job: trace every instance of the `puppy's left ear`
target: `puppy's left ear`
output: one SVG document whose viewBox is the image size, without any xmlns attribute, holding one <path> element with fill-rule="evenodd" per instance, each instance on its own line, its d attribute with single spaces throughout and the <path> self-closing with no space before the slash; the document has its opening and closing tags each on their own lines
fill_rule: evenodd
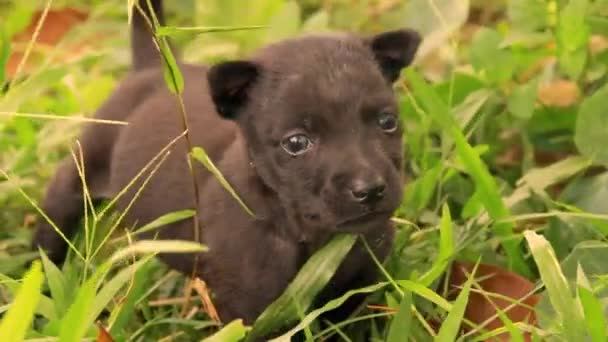
<svg viewBox="0 0 608 342">
<path fill-rule="evenodd" d="M 386 79 L 391 83 L 397 80 L 402 69 L 412 63 L 421 41 L 420 35 L 415 31 L 406 29 L 384 32 L 365 39 L 366 44 L 370 47 Z"/>
<path fill-rule="evenodd" d="M 243 60 L 226 62 L 215 65 L 208 71 L 207 78 L 212 99 L 216 107 L 217 111 L 223 118 L 233 120 L 237 118 L 241 110 L 250 98 L 250 92 L 252 87 L 258 79 L 260 74 L 260 67 L 252 62 Z"/>
</svg>

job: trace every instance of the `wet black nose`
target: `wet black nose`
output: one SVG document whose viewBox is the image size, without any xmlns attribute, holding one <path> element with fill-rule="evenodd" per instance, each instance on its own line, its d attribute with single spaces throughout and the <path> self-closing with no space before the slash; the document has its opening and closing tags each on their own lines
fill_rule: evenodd
<svg viewBox="0 0 608 342">
<path fill-rule="evenodd" d="M 352 186 L 351 193 L 355 201 L 366 204 L 370 204 L 374 203 L 378 201 L 384 197 L 386 185 L 384 180 L 378 178 L 372 181 L 368 181 L 360 180 L 355 181 Z"/>
</svg>

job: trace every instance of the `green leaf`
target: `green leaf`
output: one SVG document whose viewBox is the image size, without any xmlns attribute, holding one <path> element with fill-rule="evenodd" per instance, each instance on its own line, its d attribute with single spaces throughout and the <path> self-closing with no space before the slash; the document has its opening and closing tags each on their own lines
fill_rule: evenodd
<svg viewBox="0 0 608 342">
<path fill-rule="evenodd" d="M 574 140 L 579 151 L 584 155 L 603 165 L 608 165 L 608 138 L 608 113 L 605 109 L 606 99 L 608 99 L 608 85 L 604 85 L 591 96 L 585 99 L 580 107 L 577 119 L 575 135 Z"/>
<path fill-rule="evenodd" d="M 604 342 L 608 340 L 607 330 L 608 324 L 604 315 L 604 309 L 602 304 L 599 299 L 595 296 L 582 268 L 579 265 L 577 272 L 577 294 L 582 306 L 585 317 L 586 327 L 592 342 Z"/>
<path fill-rule="evenodd" d="M 368 293 L 372 293 L 381 289 L 388 285 L 388 282 L 383 282 L 359 289 L 351 290 L 340 297 L 329 301 L 322 307 L 314 310 L 304 317 L 298 325 L 286 333 L 270 341 L 271 342 L 289 342 L 294 335 L 308 326 L 323 313 L 336 309 L 346 302 L 348 299 L 354 295 Z"/>
<path fill-rule="evenodd" d="M 244 202 L 226 179 L 218 168 L 214 164 L 209 157 L 205 150 L 199 147 L 194 147 L 191 153 L 192 157 L 198 161 L 208 170 L 209 170 L 220 183 L 238 202 L 241 206 L 250 216 L 255 217 L 255 215 L 250 209 Z"/>
<path fill-rule="evenodd" d="M 517 30 L 532 32 L 546 27 L 548 23 L 548 17 L 547 4 L 545 0 L 510 0 L 508 3 L 507 12 L 513 28 Z"/>
<path fill-rule="evenodd" d="M 510 80 L 513 74 L 515 65 L 513 54 L 511 52 L 501 49 L 502 37 L 497 31 L 489 28 L 482 28 L 475 34 L 470 50 L 470 55 L 471 63 L 477 71 L 483 72 L 487 80 L 493 83 L 502 83 Z"/>
<path fill-rule="evenodd" d="M 585 330 L 582 312 L 573 297 L 565 277 L 559 265 L 551 246 L 545 238 L 535 232 L 527 230 L 523 233 L 529 245 L 532 254 L 539 270 L 542 281 L 546 288 L 551 302 L 560 319 L 564 335 L 568 341 L 583 341 L 585 338 Z"/>
<path fill-rule="evenodd" d="M 4 316 L 0 325 L 0 341 L 7 342 L 19 342 L 23 340 L 29 330 L 41 297 L 41 289 L 44 277 L 41 265 L 39 261 L 34 261 L 31 267 L 26 274 L 16 296 L 10 305 L 8 312 Z"/>
<path fill-rule="evenodd" d="M 8 62 L 8 57 L 10 56 L 11 48 L 11 43 L 7 35 L 3 26 L 1 26 L 0 29 L 0 86 L 3 85 L 6 78 L 6 65 Z"/>
<path fill-rule="evenodd" d="M 65 313 L 70 302 L 68 297 L 65 292 L 65 279 L 63 274 L 52 261 L 49 260 L 45 252 L 41 249 L 39 249 L 47 281 L 52 298 L 55 304 L 55 308 L 57 311 L 57 316 L 62 317 Z"/>
<path fill-rule="evenodd" d="M 531 118 L 534 112 L 537 94 L 539 79 L 537 78 L 517 87 L 510 96 L 508 100 L 508 108 L 511 114 L 516 117 L 522 119 L 527 119 Z"/>
<path fill-rule="evenodd" d="M 303 23 L 301 28 L 302 32 L 312 32 L 316 33 L 323 32 L 329 30 L 329 22 L 330 18 L 328 13 L 324 10 L 320 10 L 315 13 L 307 18 L 307 20 Z"/>
<path fill-rule="evenodd" d="M 427 287 L 417 282 L 409 280 L 397 280 L 396 283 L 401 287 L 408 291 L 409 291 L 426 299 L 446 311 L 450 312 L 452 309 L 452 305 L 445 299 Z"/>
<path fill-rule="evenodd" d="M 411 69 L 406 69 L 406 76 L 411 84 L 414 95 L 419 99 L 427 114 L 433 118 L 454 141 L 458 155 L 469 174 L 475 182 L 476 188 L 483 203 L 491 218 L 498 221 L 510 218 L 510 212 L 503 200 L 497 185 L 487 167 L 473 148 L 468 142 L 450 110 L 437 94 L 422 78 L 418 73 Z M 501 243 L 508 257 L 509 267 L 524 276 L 530 277 L 531 273 L 519 248 L 519 240 L 513 238 L 513 224 L 508 222 L 500 222 L 493 226 L 494 233 L 502 239 Z"/>
<path fill-rule="evenodd" d="M 472 284 L 473 284 L 476 266 L 472 273 L 464 284 L 463 288 L 456 299 L 451 310 L 446 318 L 443 322 L 441 327 L 434 341 L 437 342 L 451 342 L 456 341 L 464 315 L 465 310 L 467 305 Z"/>
<path fill-rule="evenodd" d="M 273 16 L 269 23 L 270 29 L 267 31 L 265 39 L 267 43 L 275 42 L 295 35 L 300 27 L 301 17 L 299 4 L 295 1 L 287 1 L 279 12 Z"/>
<path fill-rule="evenodd" d="M 440 227 L 440 232 L 439 249 L 438 254 L 430 270 L 420 277 L 419 282 L 425 286 L 429 286 L 444 273 L 454 252 L 455 243 L 451 217 L 449 208 L 447 204 L 444 204 L 442 211 L 442 215 Z"/>
<path fill-rule="evenodd" d="M 211 336 L 202 340 L 204 342 L 235 342 L 240 341 L 244 338 L 246 334 L 251 328 L 244 325 L 241 319 L 236 320 L 228 324 L 218 332 Z"/>
<path fill-rule="evenodd" d="M 392 320 L 388 333 L 387 342 L 398 342 L 402 341 L 407 338 L 410 334 L 412 319 L 411 307 L 412 305 L 412 293 L 409 291 L 404 291 L 399 310 Z"/>
<path fill-rule="evenodd" d="M 248 338 L 253 339 L 259 336 L 263 336 L 275 331 L 299 318 L 299 312 L 305 312 L 309 308 L 317 294 L 324 288 L 336 271 L 347 254 L 355 243 L 357 236 L 349 234 L 341 234 L 336 236 L 328 243 L 310 257 L 281 296 L 276 300 L 258 317 Z"/>
<path fill-rule="evenodd" d="M 578 79 L 583 72 L 587 58 L 587 44 L 590 30 L 585 18 L 588 7 L 588 0 L 570 0 L 568 3 L 560 12 L 558 24 L 556 32 L 558 47 L 558 59 L 560 67 L 567 75 L 573 79 Z"/>
</svg>

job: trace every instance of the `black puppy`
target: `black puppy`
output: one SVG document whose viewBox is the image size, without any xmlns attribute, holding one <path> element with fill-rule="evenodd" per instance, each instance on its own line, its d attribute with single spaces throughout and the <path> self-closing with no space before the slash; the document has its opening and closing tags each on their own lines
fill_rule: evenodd
<svg viewBox="0 0 608 342">
<path fill-rule="evenodd" d="M 344 34 L 305 37 L 286 40 L 261 49 L 249 59 L 222 63 L 211 67 L 180 64 L 186 82 L 183 96 L 191 142 L 195 146 L 202 146 L 240 196 L 256 215 L 252 218 L 206 169 L 194 162 L 200 200 L 197 208 L 201 240 L 210 250 L 199 255 L 197 266 L 193 254 L 162 255 L 161 259 L 173 268 L 189 273 L 194 269 L 209 284 L 221 317 L 225 322 L 241 317 L 249 324 L 283 291 L 309 256 L 337 232 L 355 232 L 365 236 L 378 258 L 383 259 L 390 250 L 394 231 L 389 219 L 402 197 L 402 131 L 392 87 L 402 68 L 411 63 L 420 41 L 418 34 L 409 30 L 396 30 L 369 37 Z M 135 14 L 133 31 L 134 72 L 129 75 L 96 114 L 96 118 L 128 121 L 128 126 L 90 126 L 80 138 L 88 187 L 95 198 L 114 196 L 130 182 L 161 150 L 182 133 L 179 104 L 164 84 L 159 57 L 142 16 Z M 130 208 L 129 203 L 150 171 L 133 184 L 118 203 L 117 210 L 127 211 L 125 225 L 145 224 L 166 213 L 195 207 L 195 192 L 187 161 L 188 145 L 183 137 L 169 149 L 170 153 Z M 43 209 L 68 237 L 72 236 L 82 215 L 82 185 L 74 162 L 69 156 L 60 167 L 48 190 Z M 366 250 L 358 243 L 344 261 L 323 296 L 330 297 L 374 281 L 377 269 Z M 61 262 L 66 254 L 66 243 L 46 222 L 38 227 L 34 243 L 48 251 L 54 261 Z M 162 228 L 159 233 L 159 239 L 195 240 L 193 220 L 185 220 Z M 152 1 L 156 15 L 162 20 L 161 0 Z"/>
</svg>

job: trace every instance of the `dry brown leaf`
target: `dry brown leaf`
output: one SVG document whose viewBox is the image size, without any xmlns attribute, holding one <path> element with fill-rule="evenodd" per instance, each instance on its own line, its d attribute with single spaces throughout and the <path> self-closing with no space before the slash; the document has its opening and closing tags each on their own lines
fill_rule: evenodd
<svg viewBox="0 0 608 342">
<path fill-rule="evenodd" d="M 82 11 L 74 8 L 66 7 L 59 9 L 53 9 L 49 10 L 45 19 L 37 36 L 36 45 L 41 46 L 52 46 L 56 44 L 75 26 L 84 21 L 88 18 L 88 13 Z M 42 17 L 42 11 L 38 10 L 33 14 L 29 24 L 24 31 L 17 34 L 13 37 L 12 43 L 18 46 L 22 46 L 29 43 L 33 36 L 39 21 Z M 7 75 L 14 76 L 18 66 L 24 56 L 23 49 L 14 49 L 10 56 L 6 66 Z M 29 61 L 26 65 L 26 69 L 31 66 Z"/>
<path fill-rule="evenodd" d="M 599 35 L 593 35 L 590 37 L 589 44 L 589 48 L 592 55 L 596 55 L 608 49 L 608 40 L 605 36 Z"/>
<path fill-rule="evenodd" d="M 478 325 L 483 324 L 485 330 L 493 330 L 504 326 L 503 322 L 497 317 L 496 308 L 500 309 L 513 323 L 522 322 L 532 325 L 537 324 L 534 308 L 541 298 L 534 294 L 534 284 L 517 274 L 493 265 L 480 264 L 475 275 L 478 285 L 483 291 L 474 285 L 471 292 L 465 313 L 465 318 Z M 449 280 L 449 287 L 451 294 L 455 296 L 474 269 L 475 264 L 467 262 L 453 262 L 451 276 Z M 497 337 L 504 341 L 509 341 L 509 334 L 503 334 Z M 528 333 L 524 333 L 525 340 L 529 341 L 531 337 Z M 491 295 L 496 294 L 513 300 L 507 300 Z M 519 300 L 522 304 L 513 304 Z"/>
<path fill-rule="evenodd" d="M 98 323 L 98 334 L 96 340 L 96 342 L 114 342 L 114 340 L 107 330 L 105 329 L 101 323 Z"/>
<path fill-rule="evenodd" d="M 204 310 L 211 319 L 217 323 L 221 323 L 221 320 L 217 311 L 212 301 L 207 287 L 205 282 L 199 278 L 194 278 L 192 285 L 194 289 L 198 294 L 202 301 Z"/>
<path fill-rule="evenodd" d="M 575 82 L 567 80 L 554 80 L 554 81 L 540 85 L 537 94 L 538 100 L 544 105 L 552 107 L 569 107 L 576 103 L 580 97 L 580 91 L 577 84 Z"/>
</svg>

